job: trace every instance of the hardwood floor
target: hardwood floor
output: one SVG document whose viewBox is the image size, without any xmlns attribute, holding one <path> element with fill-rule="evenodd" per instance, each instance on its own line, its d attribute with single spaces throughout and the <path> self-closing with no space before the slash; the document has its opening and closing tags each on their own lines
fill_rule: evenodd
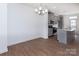
<svg viewBox="0 0 79 59">
<path fill-rule="evenodd" d="M 48 39 L 41 39 L 43 38 L 36 39 L 22 43 L 8 47 L 9 49 L 9 51 L 5 53 L 1 54 L 1 56 L 53 56 L 66 55 L 64 56 L 69 55 L 75 55 L 73 56 L 78 55 L 79 55 L 79 44 L 74 42 L 71 43 L 67 45 L 65 45 L 58 43 L 58 42 L 55 37 L 51 37 Z"/>
</svg>

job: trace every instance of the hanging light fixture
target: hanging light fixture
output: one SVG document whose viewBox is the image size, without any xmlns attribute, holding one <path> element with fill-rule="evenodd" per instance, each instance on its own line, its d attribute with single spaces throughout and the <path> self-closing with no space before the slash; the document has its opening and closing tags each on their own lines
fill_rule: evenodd
<svg viewBox="0 0 79 59">
<path fill-rule="evenodd" d="M 36 8 L 35 11 L 37 14 L 42 15 L 46 14 L 48 11 L 48 10 L 42 7 L 40 3 L 40 7 Z"/>
</svg>

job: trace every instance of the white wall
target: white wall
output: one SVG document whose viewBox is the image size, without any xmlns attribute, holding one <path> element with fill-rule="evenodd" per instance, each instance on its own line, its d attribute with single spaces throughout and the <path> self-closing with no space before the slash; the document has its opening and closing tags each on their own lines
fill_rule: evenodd
<svg viewBox="0 0 79 59">
<path fill-rule="evenodd" d="M 48 23 L 47 19 L 48 21 L 47 16 L 48 15 L 40 16 L 39 15 L 35 13 L 34 9 L 28 6 L 20 4 L 8 4 L 8 31 L 7 29 L 8 35 L 8 45 L 12 45 L 20 42 L 25 42 L 25 41 L 40 37 L 41 37 L 47 38 L 48 35 L 47 34 L 48 32 L 47 31 L 48 25 L 47 21 Z"/>
<path fill-rule="evenodd" d="M 6 52 L 7 50 L 7 4 L 4 4 L 0 3 L 0 53 Z"/>
<path fill-rule="evenodd" d="M 70 23 L 68 22 L 70 22 L 69 19 L 69 15 L 63 15 L 63 23 L 64 21 L 63 25 L 64 23 L 63 28 L 69 28 Z"/>
<path fill-rule="evenodd" d="M 44 18 L 40 21 L 42 22 L 41 27 L 41 32 L 39 32 L 43 34 L 40 36 L 46 39 L 48 38 L 48 14 L 46 14 L 42 17 Z"/>
</svg>

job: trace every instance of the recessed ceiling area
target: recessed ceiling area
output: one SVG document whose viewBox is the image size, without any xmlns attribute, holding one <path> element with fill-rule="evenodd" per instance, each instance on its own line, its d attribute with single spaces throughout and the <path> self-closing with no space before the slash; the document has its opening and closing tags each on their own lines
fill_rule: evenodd
<svg viewBox="0 0 79 59">
<path fill-rule="evenodd" d="M 77 3 L 25 3 L 23 4 L 29 6 L 33 8 L 38 8 L 40 5 L 44 8 L 46 8 L 50 11 L 56 14 L 61 14 L 59 15 L 68 14 L 74 14 L 79 13 L 79 4 Z"/>
</svg>

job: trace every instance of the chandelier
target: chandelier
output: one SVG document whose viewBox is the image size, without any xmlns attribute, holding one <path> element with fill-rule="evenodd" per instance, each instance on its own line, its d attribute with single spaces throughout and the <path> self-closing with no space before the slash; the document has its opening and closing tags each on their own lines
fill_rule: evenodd
<svg viewBox="0 0 79 59">
<path fill-rule="evenodd" d="M 42 15 L 46 14 L 48 11 L 47 9 L 41 7 L 41 6 L 37 8 L 36 7 L 35 11 L 37 14 Z"/>
</svg>

